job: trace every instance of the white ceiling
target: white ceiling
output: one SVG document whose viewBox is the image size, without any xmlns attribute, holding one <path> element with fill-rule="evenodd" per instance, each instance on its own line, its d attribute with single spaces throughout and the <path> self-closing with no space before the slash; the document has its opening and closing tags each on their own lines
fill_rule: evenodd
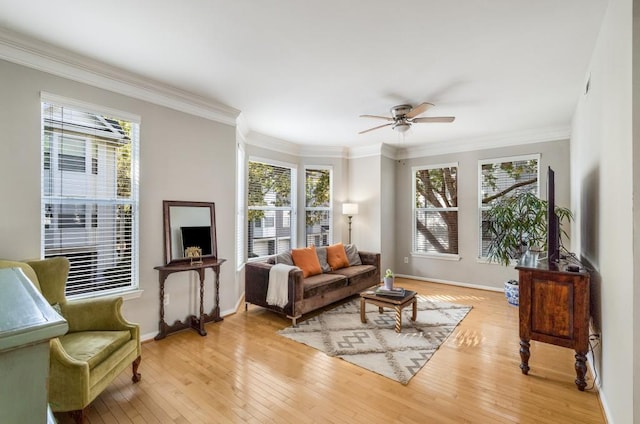
<svg viewBox="0 0 640 424">
<path fill-rule="evenodd" d="M 101 2 L 73 0 L 0 0 L 0 28 L 23 34 L 144 77 L 239 109 L 250 130 L 302 145 L 359 147 L 382 143 L 422 146 L 430 143 L 492 138 L 498 136 L 568 131 L 577 100 L 584 90 L 590 57 L 607 4 L 606 0 L 408 0 L 392 1 L 366 0 L 273 0 L 267 1 L 223 0 L 113 0 Z M 385 122 L 358 117 L 362 114 L 387 115 L 391 106 L 403 103 L 417 104 L 426 100 L 437 105 L 423 116 L 457 116 L 453 124 L 415 124 L 403 138 L 388 127 L 362 135 L 357 132 Z"/>
</svg>

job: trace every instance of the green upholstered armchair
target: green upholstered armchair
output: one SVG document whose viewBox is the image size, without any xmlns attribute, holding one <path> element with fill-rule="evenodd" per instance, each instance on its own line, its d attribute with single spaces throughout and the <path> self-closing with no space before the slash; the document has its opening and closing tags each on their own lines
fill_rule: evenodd
<svg viewBox="0 0 640 424">
<path fill-rule="evenodd" d="M 82 423 L 84 419 L 84 410 L 123 370 L 132 364 L 133 382 L 138 382 L 141 377 L 137 370 L 141 357 L 139 326 L 125 321 L 120 312 L 122 298 L 102 298 L 73 301 L 67 301 L 65 294 L 65 286 L 69 271 L 69 263 L 66 258 L 59 257 L 43 260 L 24 262 L 0 260 L 0 268 L 19 267 L 55 309 L 59 306 L 62 316 L 68 321 L 69 331 L 63 336 L 50 341 L 49 402 L 53 412 L 70 411 L 76 422 Z"/>
</svg>

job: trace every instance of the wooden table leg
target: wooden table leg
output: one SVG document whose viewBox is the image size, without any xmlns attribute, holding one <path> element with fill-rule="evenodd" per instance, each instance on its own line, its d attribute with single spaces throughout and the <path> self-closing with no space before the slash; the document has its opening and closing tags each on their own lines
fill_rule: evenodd
<svg viewBox="0 0 640 424">
<path fill-rule="evenodd" d="M 159 329 L 159 333 L 153 338 L 156 340 L 160 340 L 166 337 L 167 333 L 166 332 L 168 326 L 164 320 L 165 311 L 164 309 L 165 287 L 165 281 L 168 276 L 160 272 L 159 282 L 160 288 L 159 292 L 160 304 L 160 312 Z"/>
<path fill-rule="evenodd" d="M 402 319 L 401 308 L 400 306 L 396 306 L 394 307 L 395 311 L 395 330 L 398 334 L 399 333 L 401 332 L 402 324 Z"/>
<path fill-rule="evenodd" d="M 206 336 L 207 334 L 205 327 L 204 302 L 204 269 L 198 269 L 200 296 L 199 313 L 199 317 L 192 321 L 192 327 L 202 336 Z"/>
<path fill-rule="evenodd" d="M 361 321 L 362 323 L 366 323 L 366 319 L 365 308 L 366 305 L 365 298 L 361 297 L 360 302 L 360 315 Z"/>
<path fill-rule="evenodd" d="M 520 367 L 523 374 L 527 375 L 529 370 L 528 362 L 530 357 L 530 344 L 529 340 L 520 339 L 520 352 L 521 362 Z"/>
<path fill-rule="evenodd" d="M 414 298 L 412 304 L 412 316 L 411 320 L 414 321 L 416 321 L 417 317 L 417 300 L 418 299 Z"/>
<path fill-rule="evenodd" d="M 586 352 L 580 352 L 576 351 L 575 359 L 576 359 L 575 365 L 576 375 L 577 376 L 575 382 L 576 385 L 580 391 L 584 391 L 587 385 L 585 379 L 587 367 L 586 366 Z"/>
</svg>

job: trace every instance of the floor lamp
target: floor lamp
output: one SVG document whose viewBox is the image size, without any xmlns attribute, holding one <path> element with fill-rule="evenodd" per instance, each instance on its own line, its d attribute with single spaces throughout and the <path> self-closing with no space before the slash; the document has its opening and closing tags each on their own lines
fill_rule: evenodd
<svg viewBox="0 0 640 424">
<path fill-rule="evenodd" d="M 342 211 L 343 215 L 347 215 L 349 220 L 348 222 L 349 226 L 349 234 L 348 243 L 351 244 L 351 230 L 352 218 L 353 216 L 358 214 L 358 204 L 354 203 L 344 203 L 342 206 Z"/>
</svg>

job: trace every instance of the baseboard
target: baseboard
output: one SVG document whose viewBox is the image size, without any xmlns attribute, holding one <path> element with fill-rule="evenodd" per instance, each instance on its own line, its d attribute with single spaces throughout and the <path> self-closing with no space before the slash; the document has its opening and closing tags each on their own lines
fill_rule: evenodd
<svg viewBox="0 0 640 424">
<path fill-rule="evenodd" d="M 430 278 L 416 276 L 403 274 L 396 274 L 396 277 L 400 277 L 405 278 L 422 281 L 458 286 L 475 289 L 477 289 L 498 292 L 504 292 L 504 288 L 498 288 L 490 286 L 460 282 L 455 281 Z"/>
<path fill-rule="evenodd" d="M 225 317 L 236 313 L 244 301 L 244 293 L 240 298 L 236 304 L 234 308 L 226 310 L 220 312 L 220 316 L 224 318 Z M 147 333 L 141 335 L 141 342 L 145 342 L 153 340 L 158 333 L 157 330 L 153 332 Z"/>
</svg>

